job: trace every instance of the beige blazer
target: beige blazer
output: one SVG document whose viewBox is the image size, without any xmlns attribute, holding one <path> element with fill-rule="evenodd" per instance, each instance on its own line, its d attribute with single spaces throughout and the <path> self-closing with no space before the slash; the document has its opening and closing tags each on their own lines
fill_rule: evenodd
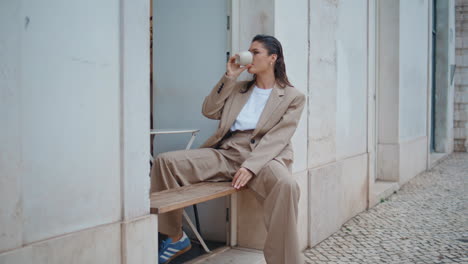
<svg viewBox="0 0 468 264">
<path fill-rule="evenodd" d="M 295 131 L 305 104 L 305 95 L 293 87 L 288 87 L 282 88 L 275 84 L 255 129 L 252 134 L 250 145 L 252 151 L 249 156 L 240 167 L 245 167 L 255 174 L 259 172 L 267 162 L 276 159 L 290 168 L 293 160 L 293 151 L 291 145 L 291 138 Z M 211 119 L 220 120 L 217 131 L 200 147 L 205 148 L 216 147 L 227 133 L 250 96 L 253 89 L 249 89 L 246 93 L 239 92 L 246 87 L 247 81 L 241 81 L 239 82 L 224 75 L 205 99 L 203 104 L 202 111 L 203 115 Z"/>
</svg>

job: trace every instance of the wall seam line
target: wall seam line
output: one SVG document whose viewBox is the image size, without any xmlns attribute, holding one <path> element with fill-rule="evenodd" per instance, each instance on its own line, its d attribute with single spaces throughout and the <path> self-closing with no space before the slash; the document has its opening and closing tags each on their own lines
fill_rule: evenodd
<svg viewBox="0 0 468 264">
<path fill-rule="evenodd" d="M 125 148 L 124 143 L 125 142 L 124 138 L 125 134 L 124 127 L 125 118 L 124 113 L 124 69 L 124 53 L 125 46 L 124 37 L 125 31 L 124 0 L 119 0 L 119 27 L 120 31 L 119 38 L 119 99 L 120 108 L 119 117 L 120 122 L 119 126 L 120 138 L 119 136 L 120 154 L 119 158 L 121 163 L 119 164 L 120 170 L 120 217 L 122 222 L 125 218 L 125 195 L 124 178 L 125 174 L 124 153 Z M 121 262 L 122 264 L 126 263 L 125 256 L 126 256 L 125 233 L 125 228 L 123 224 L 121 224 L 120 229 L 121 233 L 120 235 L 121 257 Z"/>
<path fill-rule="evenodd" d="M 307 15 L 308 20 L 307 29 L 307 43 L 308 47 L 307 52 L 308 52 L 307 61 L 307 88 L 306 90 L 307 94 L 306 98 L 307 100 L 306 123 L 307 128 L 306 129 L 306 142 L 307 146 L 306 155 L 306 165 L 307 187 L 307 212 L 307 247 L 309 248 L 311 245 L 311 241 L 310 237 L 312 233 L 311 227 L 310 222 L 311 224 L 311 216 L 310 199 L 311 195 L 310 194 L 311 190 L 310 186 L 309 165 L 309 156 L 310 140 L 309 136 L 310 128 L 309 124 L 310 110 L 310 96 L 309 98 L 310 92 L 310 25 L 311 21 L 310 6 L 310 1 L 307 1 L 307 10 L 308 8 Z"/>
</svg>

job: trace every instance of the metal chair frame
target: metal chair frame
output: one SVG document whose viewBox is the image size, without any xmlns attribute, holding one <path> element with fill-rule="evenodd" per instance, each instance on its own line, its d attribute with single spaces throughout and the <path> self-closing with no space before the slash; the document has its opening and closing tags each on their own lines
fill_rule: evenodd
<svg viewBox="0 0 468 264">
<path fill-rule="evenodd" d="M 198 129 L 176 129 L 172 130 L 168 129 L 154 129 L 150 130 L 150 135 L 176 134 L 191 133 L 192 135 L 185 149 L 187 150 L 190 149 L 197 135 L 200 130 Z M 197 205 L 193 205 L 193 208 L 195 216 L 196 226 L 193 223 L 188 215 L 184 209 L 183 214 L 185 220 L 188 224 L 191 229 L 206 252 L 209 253 L 210 251 L 200 234 L 200 228 Z M 154 157 L 150 153 L 150 159 L 153 163 Z"/>
</svg>

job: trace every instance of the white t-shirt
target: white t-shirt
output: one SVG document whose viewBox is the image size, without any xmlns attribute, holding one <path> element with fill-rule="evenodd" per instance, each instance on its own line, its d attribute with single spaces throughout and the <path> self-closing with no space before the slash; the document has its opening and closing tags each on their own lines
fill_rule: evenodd
<svg viewBox="0 0 468 264">
<path fill-rule="evenodd" d="M 272 88 L 268 89 L 262 89 L 254 86 L 253 90 L 248 100 L 240 112 L 237 118 L 233 124 L 230 129 L 231 131 L 240 130 L 248 130 L 255 129 L 258 121 L 262 112 L 271 93 Z"/>
</svg>

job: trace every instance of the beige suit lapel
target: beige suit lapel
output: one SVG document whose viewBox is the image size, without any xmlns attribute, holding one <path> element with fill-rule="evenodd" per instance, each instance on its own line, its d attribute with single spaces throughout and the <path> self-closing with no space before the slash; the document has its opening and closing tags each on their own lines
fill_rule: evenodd
<svg viewBox="0 0 468 264">
<path fill-rule="evenodd" d="M 235 97 L 232 101 L 228 111 L 227 121 L 223 130 L 223 135 L 228 132 L 228 131 L 236 119 L 243 107 L 246 103 L 250 96 L 253 90 L 253 87 L 249 87 L 251 88 L 245 93 L 236 92 Z"/>
<path fill-rule="evenodd" d="M 282 100 L 284 95 L 284 89 L 275 84 L 275 85 L 271 93 L 263 111 L 260 117 L 252 136 L 254 137 L 259 131 L 266 123 L 277 107 Z"/>
</svg>

